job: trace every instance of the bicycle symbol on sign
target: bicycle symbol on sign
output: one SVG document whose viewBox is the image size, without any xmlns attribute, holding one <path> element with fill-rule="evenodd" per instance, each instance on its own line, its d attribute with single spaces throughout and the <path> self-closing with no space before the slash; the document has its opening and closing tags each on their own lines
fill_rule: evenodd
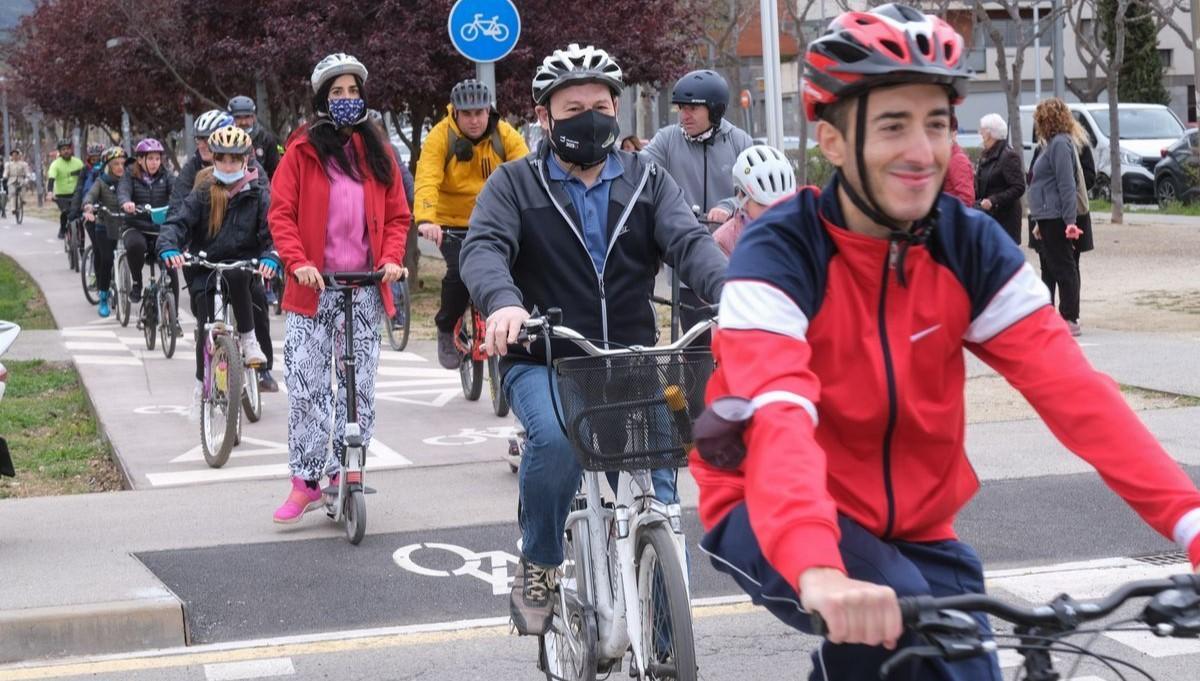
<svg viewBox="0 0 1200 681">
<path fill-rule="evenodd" d="M 483 14 L 475 13 L 473 22 L 462 26 L 460 33 L 461 38 L 467 42 L 475 42 L 481 35 L 493 38 L 496 42 L 503 43 L 509 38 L 509 27 L 499 21 L 499 16 L 494 16 L 489 20 L 483 19 Z"/>
</svg>

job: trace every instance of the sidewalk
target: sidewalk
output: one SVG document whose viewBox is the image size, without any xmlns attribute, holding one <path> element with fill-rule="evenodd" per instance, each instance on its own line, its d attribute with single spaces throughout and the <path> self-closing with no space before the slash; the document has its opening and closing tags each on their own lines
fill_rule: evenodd
<svg viewBox="0 0 1200 681">
<path fill-rule="evenodd" d="M 211 484 L 88 495 L 0 501 L 0 564 L 5 588 L 0 591 L 0 664 L 47 658 L 181 646 L 188 643 L 182 601 L 143 566 L 134 554 L 152 551 L 341 537 L 341 529 L 314 512 L 297 526 L 279 527 L 270 518 L 284 490 L 279 480 L 238 480 Z M 368 542 L 377 534 L 512 522 L 515 512 L 517 478 L 509 474 L 497 446 L 495 459 L 445 465 L 419 465 L 373 473 L 370 484 L 380 492 L 368 498 Z M 1096 365 L 1124 384 L 1200 397 L 1200 339 L 1186 334 L 1122 333 L 1089 329 L 1080 343 Z M 1031 478 L 1087 471 L 1087 467 L 1064 450 L 1037 420 L 971 425 L 967 431 L 968 450 L 982 481 Z M 62 251 L 46 241 L 44 249 L 27 238 L 25 252 L 14 253 L 13 230 L 0 228 L 0 243 L 40 284 L 60 326 L 80 325 L 95 320 L 63 303 L 80 297 L 77 277 L 64 276 Z M 1181 463 L 1200 466 L 1200 407 L 1143 412 L 1143 419 Z M 6 358 L 68 359 L 58 331 L 26 333 Z M 105 370 L 96 366 L 80 372 L 91 395 L 104 382 Z M 694 507 L 697 494 L 689 475 L 680 475 L 683 504 Z M 18 229 L 53 237 L 51 224 L 31 219 Z M 166 461 L 180 443 L 155 440 Z M 110 432 L 116 425 L 101 423 L 112 440 L 146 435 Z M 991 371 L 971 358 L 970 375 Z M 407 454 L 420 443 L 407 441 L 393 444 Z"/>
</svg>

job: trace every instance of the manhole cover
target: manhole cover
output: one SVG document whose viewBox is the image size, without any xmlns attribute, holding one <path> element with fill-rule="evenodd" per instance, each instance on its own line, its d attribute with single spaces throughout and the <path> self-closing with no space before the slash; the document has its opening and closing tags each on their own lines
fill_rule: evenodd
<svg viewBox="0 0 1200 681">
<path fill-rule="evenodd" d="M 1132 557 L 1133 559 L 1147 564 L 1163 566 L 1189 563 L 1188 555 L 1185 552 L 1179 551 L 1166 552 Z"/>
</svg>

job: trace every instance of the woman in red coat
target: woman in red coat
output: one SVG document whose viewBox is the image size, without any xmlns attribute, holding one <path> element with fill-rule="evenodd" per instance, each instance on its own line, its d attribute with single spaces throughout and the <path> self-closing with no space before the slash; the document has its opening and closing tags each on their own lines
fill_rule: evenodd
<svg viewBox="0 0 1200 681">
<path fill-rule="evenodd" d="M 393 314 L 390 284 L 403 276 L 402 261 L 411 217 L 400 176 L 391 151 L 368 119 L 363 92 L 368 70 L 354 57 L 339 53 L 328 56 L 317 65 L 311 77 L 315 120 L 291 142 L 272 180 L 269 226 L 287 275 L 298 283 L 285 288 L 285 376 L 289 401 L 289 463 L 292 476 L 290 494 L 273 516 L 276 523 L 293 523 L 322 504 L 320 478 L 327 473 L 336 484 L 346 417 L 345 373 L 337 366 L 338 390 L 336 401 L 330 386 L 331 356 L 344 352 L 344 321 L 340 293 L 325 291 L 321 273 L 380 270 L 385 272 L 380 287 L 357 289 L 354 300 L 358 422 L 365 443 L 369 443 L 374 425 L 374 388 L 380 345 L 377 326 L 381 313 Z M 332 419 L 334 457 L 327 454 Z"/>
</svg>

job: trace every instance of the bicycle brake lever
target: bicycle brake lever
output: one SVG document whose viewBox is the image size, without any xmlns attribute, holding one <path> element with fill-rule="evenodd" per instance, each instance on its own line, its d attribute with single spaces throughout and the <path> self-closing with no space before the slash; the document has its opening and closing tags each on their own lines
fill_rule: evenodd
<svg viewBox="0 0 1200 681">
<path fill-rule="evenodd" d="M 1146 605 L 1139 619 L 1151 627 L 1152 632 L 1159 636 L 1179 638 L 1195 638 L 1200 636 L 1200 595 L 1193 591 L 1181 589 L 1170 589 L 1154 596 Z"/>
<path fill-rule="evenodd" d="M 910 646 L 902 649 L 885 661 L 880 667 L 879 678 L 885 681 L 891 676 L 892 672 L 914 658 L 926 659 L 925 658 L 942 657 L 942 652 L 939 648 L 932 646 Z"/>
</svg>

